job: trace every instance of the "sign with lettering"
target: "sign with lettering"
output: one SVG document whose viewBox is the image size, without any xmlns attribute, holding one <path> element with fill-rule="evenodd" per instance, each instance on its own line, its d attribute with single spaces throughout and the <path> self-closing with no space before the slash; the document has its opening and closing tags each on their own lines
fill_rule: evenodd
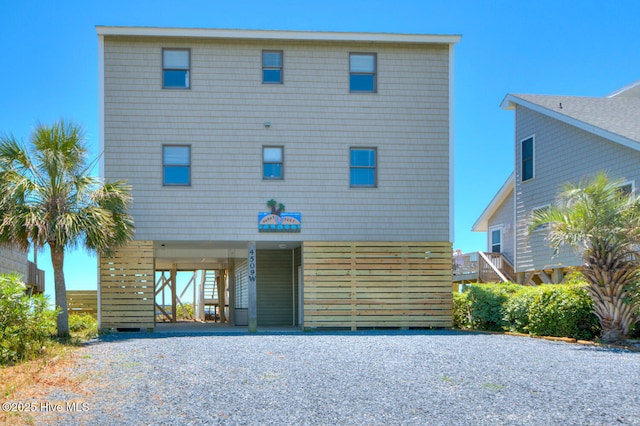
<svg viewBox="0 0 640 426">
<path fill-rule="evenodd" d="M 266 212 L 260 212 L 258 215 L 258 228 L 259 232 L 301 232 L 301 213 L 296 213 L 282 212 L 278 213 Z"/>
</svg>

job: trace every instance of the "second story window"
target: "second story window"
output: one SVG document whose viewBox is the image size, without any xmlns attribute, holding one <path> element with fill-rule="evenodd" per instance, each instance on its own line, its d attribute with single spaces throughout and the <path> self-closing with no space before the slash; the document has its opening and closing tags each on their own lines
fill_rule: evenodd
<svg viewBox="0 0 640 426">
<path fill-rule="evenodd" d="M 163 145 L 163 185 L 168 186 L 190 186 L 190 171 L 191 167 L 190 160 L 190 155 L 191 147 L 188 145 Z"/>
<path fill-rule="evenodd" d="M 280 146 L 265 146 L 263 149 L 263 179 L 268 180 L 282 180 L 284 175 L 283 160 L 284 153 L 283 152 L 284 148 Z"/>
<path fill-rule="evenodd" d="M 283 84 L 283 51 L 262 51 L 262 82 L 268 84 Z"/>
<path fill-rule="evenodd" d="M 534 176 L 534 137 L 532 136 L 522 141 L 521 146 L 521 153 L 522 157 L 521 166 L 521 181 L 526 181 L 532 179 Z"/>
<path fill-rule="evenodd" d="M 163 49 L 163 88 L 186 89 L 190 87 L 190 49 Z"/>
<path fill-rule="evenodd" d="M 351 53 L 349 57 L 350 79 L 350 92 L 376 92 L 376 55 L 372 53 Z"/>
<path fill-rule="evenodd" d="M 376 171 L 377 167 L 376 150 L 375 148 L 350 148 L 350 187 L 364 187 L 373 188 L 377 186 Z"/>
</svg>

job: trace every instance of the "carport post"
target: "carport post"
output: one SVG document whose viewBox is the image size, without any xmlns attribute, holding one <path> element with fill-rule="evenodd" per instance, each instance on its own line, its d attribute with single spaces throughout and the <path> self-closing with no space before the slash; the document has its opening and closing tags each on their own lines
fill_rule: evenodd
<svg viewBox="0 0 640 426">
<path fill-rule="evenodd" d="M 255 242 L 248 242 L 248 249 L 249 283 L 248 288 L 248 332 L 257 332 L 257 300 L 256 277 L 256 246 Z"/>
</svg>

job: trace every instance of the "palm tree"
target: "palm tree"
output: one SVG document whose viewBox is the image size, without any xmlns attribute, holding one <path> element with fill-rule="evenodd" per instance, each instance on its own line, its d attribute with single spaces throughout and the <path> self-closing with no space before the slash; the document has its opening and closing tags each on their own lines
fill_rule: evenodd
<svg viewBox="0 0 640 426">
<path fill-rule="evenodd" d="M 50 250 L 55 282 L 55 303 L 60 312 L 57 318 L 57 332 L 59 337 L 68 337 L 69 331 L 65 279 L 63 270 L 65 251 L 81 245 L 90 250 L 105 255 L 129 241 L 134 233 L 133 220 L 127 211 L 131 201 L 130 187 L 123 182 L 103 183 L 100 179 L 88 174 L 96 162 L 87 163 L 87 151 L 81 127 L 71 122 L 60 120 L 49 126 L 38 124 L 31 135 L 29 148 L 12 136 L 0 135 L 0 211 L 2 218 L 0 225 L 0 243 L 17 246 L 27 251 L 32 243 L 36 251 L 48 245 Z"/>
<path fill-rule="evenodd" d="M 602 340 L 607 341 L 623 341 L 629 333 L 630 327 L 639 321 L 640 298 L 638 293 L 640 278 L 640 199 L 623 193 L 620 188 L 623 181 L 612 181 L 602 172 L 592 178 L 575 185 L 568 184 L 561 193 L 556 205 L 535 213 L 530 227 L 530 231 L 542 225 L 548 225 L 548 234 L 547 239 L 556 253 L 564 245 L 573 246 L 581 256 L 584 263 L 582 271 L 589 284 L 586 288 L 593 299 L 595 314 L 599 319 L 602 330 Z"/>
</svg>

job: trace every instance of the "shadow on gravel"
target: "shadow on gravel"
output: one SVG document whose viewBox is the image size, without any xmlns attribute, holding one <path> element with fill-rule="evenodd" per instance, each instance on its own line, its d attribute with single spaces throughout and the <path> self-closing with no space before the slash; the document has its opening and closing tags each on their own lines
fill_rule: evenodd
<svg viewBox="0 0 640 426">
<path fill-rule="evenodd" d="M 325 336 L 355 337 L 372 336 L 446 336 L 457 337 L 473 335 L 485 335 L 487 333 L 451 330 L 365 330 L 353 331 L 324 330 L 320 331 L 260 331 L 253 333 L 242 331 L 225 332 L 217 331 L 179 332 L 116 332 L 108 333 L 90 341 L 86 342 L 85 346 L 89 346 L 106 342 L 113 342 L 140 339 L 153 339 L 201 337 L 206 337 L 210 336 L 231 338 L 238 337 L 285 336 L 297 336 L 302 337 Z"/>
</svg>

